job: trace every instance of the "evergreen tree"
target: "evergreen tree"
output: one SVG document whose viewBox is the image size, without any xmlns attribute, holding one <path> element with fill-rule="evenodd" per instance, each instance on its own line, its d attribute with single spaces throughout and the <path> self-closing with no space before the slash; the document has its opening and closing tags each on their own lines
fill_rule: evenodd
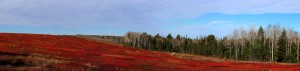
<svg viewBox="0 0 300 71">
<path fill-rule="evenodd" d="M 167 39 L 173 39 L 172 35 L 170 34 L 168 34 L 167 37 Z"/>
<path fill-rule="evenodd" d="M 158 34 L 157 34 L 153 37 L 156 38 L 160 38 L 162 37 Z"/>
<path fill-rule="evenodd" d="M 186 48 L 188 48 L 188 39 L 187 38 L 183 38 L 183 43 L 181 48 L 181 52 L 185 53 L 186 52 Z"/>
<path fill-rule="evenodd" d="M 217 45 L 217 41 L 214 35 L 209 35 L 207 38 L 207 51 L 206 49 L 207 55 L 215 55 L 216 52 L 215 52 Z"/>
<path fill-rule="evenodd" d="M 278 62 L 283 62 L 284 61 L 286 57 L 286 53 L 287 39 L 287 35 L 285 30 L 284 29 L 279 39 L 277 45 L 278 43 L 278 47 L 277 58 L 278 56 L 277 61 Z"/>
<path fill-rule="evenodd" d="M 297 51 L 296 47 L 297 47 L 296 43 L 292 43 L 291 46 L 290 55 L 289 53 L 285 61 L 285 62 L 294 63 L 298 62 L 297 61 L 296 59 L 298 58 L 296 58 L 297 54 L 296 56 L 297 52 L 296 49 Z"/>
<path fill-rule="evenodd" d="M 171 52 L 172 51 L 173 52 L 174 51 L 173 48 L 174 50 L 173 45 L 171 41 L 172 40 L 166 40 L 166 51 Z"/>
<path fill-rule="evenodd" d="M 264 56 L 263 59 L 264 57 L 264 61 L 270 61 L 271 57 L 271 55 L 270 50 L 271 52 L 271 47 L 267 47 L 271 44 L 267 43 L 271 41 L 270 40 L 268 37 L 265 41 L 265 45 L 263 49 L 261 49 L 265 52 L 263 52 Z"/>
<path fill-rule="evenodd" d="M 182 36 L 178 35 L 177 34 L 176 39 L 180 40 L 182 38 L 180 37 Z"/>
<path fill-rule="evenodd" d="M 256 58 L 257 56 L 257 60 L 263 61 L 265 58 L 265 56 L 268 54 L 265 52 L 268 52 L 268 50 L 263 50 L 266 48 L 264 44 L 264 39 L 265 39 L 264 35 L 264 31 L 261 25 L 260 28 L 259 28 L 256 40 L 256 47 L 254 49 L 254 53 Z"/>
</svg>

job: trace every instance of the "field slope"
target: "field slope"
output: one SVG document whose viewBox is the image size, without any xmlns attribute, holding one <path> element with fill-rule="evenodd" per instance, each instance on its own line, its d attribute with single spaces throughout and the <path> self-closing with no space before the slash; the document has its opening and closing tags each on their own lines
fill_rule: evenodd
<svg viewBox="0 0 300 71">
<path fill-rule="evenodd" d="M 283 71 L 300 70 L 300 65 L 292 64 L 285 64 L 263 63 L 239 62 L 230 61 L 213 58 L 198 56 L 181 54 L 177 54 L 173 56 L 168 53 L 153 51 L 144 50 L 104 43 L 102 42 L 98 42 L 67 36 L 46 35 L 36 34 L 24 34 L 4 33 L 0 33 L 0 70 L 59 70 L 63 71 L 76 70 L 99 71 L 99 70 L 103 71 L 142 71 L 146 70 L 155 71 L 159 71 L 163 70 L 170 71 L 182 71 L 199 70 L 203 71 L 207 70 L 211 71 L 212 70 L 216 71 L 223 70 L 262 70 Z"/>
</svg>

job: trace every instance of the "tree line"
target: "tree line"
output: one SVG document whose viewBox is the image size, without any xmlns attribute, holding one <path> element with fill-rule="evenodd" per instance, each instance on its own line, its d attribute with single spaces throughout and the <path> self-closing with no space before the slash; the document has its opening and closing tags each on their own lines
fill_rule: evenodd
<svg viewBox="0 0 300 71">
<path fill-rule="evenodd" d="M 125 46 L 133 47 L 141 49 L 169 52 L 185 53 L 199 55 L 215 57 L 222 58 L 239 60 L 250 61 L 278 62 L 299 63 L 299 44 L 300 42 L 298 33 L 292 29 L 287 29 L 282 27 L 278 25 L 269 25 L 264 28 L 261 25 L 258 29 L 253 26 L 248 27 L 250 28 L 245 29 L 242 27 L 238 29 L 233 30 L 233 31 L 230 35 L 220 38 L 218 38 L 212 34 L 207 36 L 202 36 L 197 38 L 191 39 L 186 36 L 178 35 L 174 36 L 171 34 L 169 34 L 165 37 L 159 34 L 153 35 L 145 33 L 147 32 L 142 33 L 136 32 L 130 32 L 126 33 L 123 37 L 117 36 L 119 37 L 109 36 L 95 36 L 77 35 L 77 37 L 83 37 L 87 39 L 106 41 L 122 44 Z"/>
</svg>

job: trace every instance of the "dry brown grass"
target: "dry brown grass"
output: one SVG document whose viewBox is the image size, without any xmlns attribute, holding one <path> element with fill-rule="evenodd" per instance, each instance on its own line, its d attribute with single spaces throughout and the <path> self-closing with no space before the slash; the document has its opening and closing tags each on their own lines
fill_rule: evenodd
<svg viewBox="0 0 300 71">
<path fill-rule="evenodd" d="M 195 55 L 189 54 L 179 53 L 175 53 L 177 54 L 173 55 L 175 57 L 189 60 L 203 61 L 216 62 L 222 62 L 226 61 L 230 61 L 232 60 L 228 60 L 219 58 L 208 57 Z M 173 53 L 169 53 L 171 56 L 172 54 Z"/>
<path fill-rule="evenodd" d="M 14 70 L 21 71 L 25 70 L 29 71 L 44 70 L 53 70 L 53 66 L 52 65 L 66 62 L 68 61 L 53 59 L 54 58 L 50 58 L 50 56 L 38 54 L 34 54 L 30 55 L 26 54 L 22 54 L 6 53 L 0 53 L 0 70 L 3 71 L 16 71 Z"/>
</svg>

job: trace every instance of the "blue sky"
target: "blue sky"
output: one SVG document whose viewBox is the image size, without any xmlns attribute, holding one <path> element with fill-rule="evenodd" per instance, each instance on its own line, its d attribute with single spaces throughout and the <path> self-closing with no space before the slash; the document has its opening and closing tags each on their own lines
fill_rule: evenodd
<svg viewBox="0 0 300 71">
<path fill-rule="evenodd" d="M 282 0 L 263 0 L 259 1 L 247 0 L 239 0 L 241 1 L 233 0 L 3 0 L 0 4 L 0 32 L 29 33 L 54 34 L 83 34 L 106 35 L 124 35 L 127 31 L 142 32 L 147 32 L 151 34 L 155 34 L 159 33 L 165 35 L 171 32 L 174 36 L 178 34 L 194 37 L 204 35 L 214 34 L 220 37 L 229 34 L 235 28 L 251 26 L 265 26 L 268 24 L 279 24 L 288 28 L 293 28 L 297 31 L 300 31 L 299 25 L 300 21 L 300 1 L 294 0 L 290 0 L 286 1 Z"/>
</svg>

